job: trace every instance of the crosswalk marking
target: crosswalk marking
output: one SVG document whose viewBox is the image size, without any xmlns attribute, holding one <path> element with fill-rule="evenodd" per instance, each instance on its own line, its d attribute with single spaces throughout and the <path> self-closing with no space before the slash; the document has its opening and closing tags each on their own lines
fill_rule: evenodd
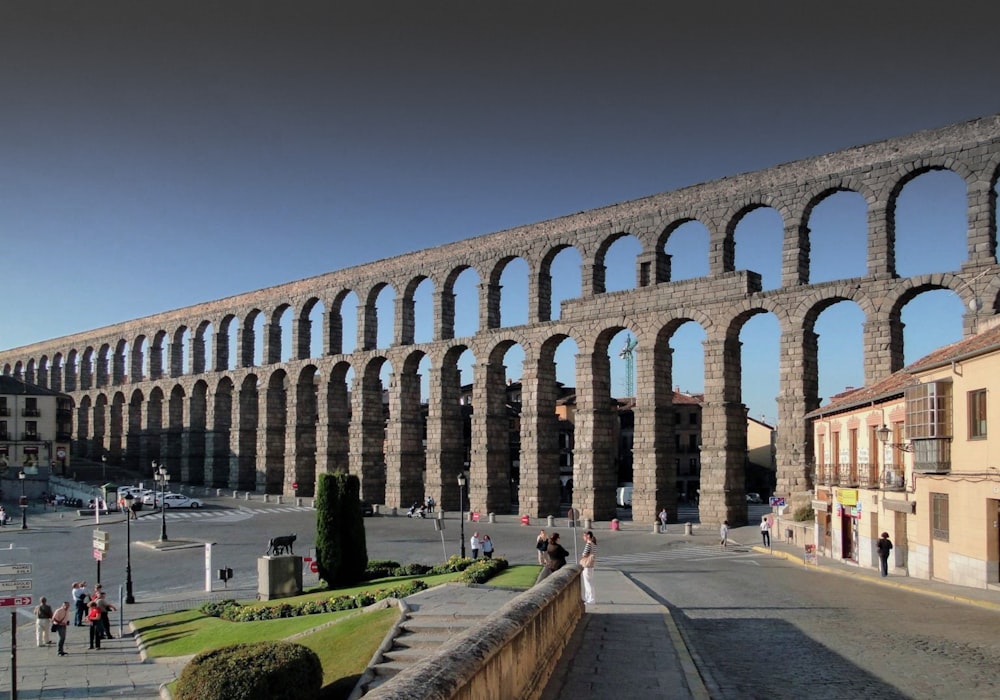
<svg viewBox="0 0 1000 700">
<path fill-rule="evenodd" d="M 673 560 L 684 560 L 691 561 L 712 559 L 721 557 L 734 558 L 749 556 L 760 556 L 748 547 L 739 545 L 731 544 L 729 548 L 723 548 L 717 545 L 689 545 L 674 547 L 656 551 L 621 555 L 599 555 L 599 564 L 611 568 L 621 565 L 643 563 L 652 563 Z"/>
<path fill-rule="evenodd" d="M 227 522 L 237 522 L 261 515 L 268 515 L 278 513 L 292 513 L 315 510 L 306 506 L 279 506 L 272 508 L 259 508 L 253 509 L 241 507 L 233 509 L 207 509 L 167 510 L 166 519 L 170 521 L 199 520 L 209 519 Z M 159 522 L 163 516 L 157 513 L 142 516 L 135 524 L 140 524 L 147 521 L 152 522 Z"/>
</svg>

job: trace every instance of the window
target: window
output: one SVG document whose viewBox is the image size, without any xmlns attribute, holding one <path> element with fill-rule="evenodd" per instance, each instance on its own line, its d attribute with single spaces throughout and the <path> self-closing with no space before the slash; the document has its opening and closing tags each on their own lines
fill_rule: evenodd
<svg viewBox="0 0 1000 700">
<path fill-rule="evenodd" d="M 698 423 L 698 416 L 697 412 L 692 412 L 689 416 L 689 421 L 690 425 L 697 425 Z"/>
<path fill-rule="evenodd" d="M 937 381 L 926 383 L 907 389 L 905 395 L 907 438 L 911 440 L 922 438 L 948 438 L 952 436 L 952 385 L 950 381 Z"/>
<path fill-rule="evenodd" d="M 986 393 L 986 389 L 980 389 L 968 392 L 968 403 L 969 439 L 979 439 L 987 437 L 987 416 Z"/>
<path fill-rule="evenodd" d="M 38 440 L 38 426 L 37 421 L 25 421 L 25 440 Z"/>
<path fill-rule="evenodd" d="M 932 535 L 934 539 L 944 541 L 949 541 L 949 505 L 948 494 L 936 493 L 931 492 L 932 522 Z"/>
<path fill-rule="evenodd" d="M 698 451 L 698 436 L 694 434 L 690 434 L 688 437 L 689 438 L 688 442 L 689 442 L 688 446 L 691 451 Z"/>
<path fill-rule="evenodd" d="M 9 410 L 7 404 L 7 397 L 0 397 L 0 416 L 9 416 Z"/>
</svg>

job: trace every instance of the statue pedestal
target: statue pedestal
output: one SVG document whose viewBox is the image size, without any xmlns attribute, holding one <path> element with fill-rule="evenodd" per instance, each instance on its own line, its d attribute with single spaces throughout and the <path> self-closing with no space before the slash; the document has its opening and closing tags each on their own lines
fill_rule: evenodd
<svg viewBox="0 0 1000 700">
<path fill-rule="evenodd" d="M 303 592 L 302 573 L 302 557 L 294 555 L 281 555 L 279 556 L 263 556 L 258 559 L 258 599 L 263 600 L 268 600 L 299 595 Z"/>
</svg>

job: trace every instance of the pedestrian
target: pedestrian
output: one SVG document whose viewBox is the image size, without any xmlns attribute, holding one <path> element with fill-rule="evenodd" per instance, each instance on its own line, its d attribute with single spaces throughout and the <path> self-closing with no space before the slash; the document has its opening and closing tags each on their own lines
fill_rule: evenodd
<svg viewBox="0 0 1000 700">
<path fill-rule="evenodd" d="M 889 538 L 888 532 L 882 532 L 880 538 L 877 542 L 877 548 L 880 564 L 880 572 L 883 577 L 888 576 L 888 561 L 893 545 Z"/>
<path fill-rule="evenodd" d="M 36 619 L 36 643 L 38 647 L 52 643 L 50 637 L 50 633 L 52 625 L 52 618 L 53 612 L 52 607 L 48 605 L 46 597 L 41 597 L 39 605 L 36 606 L 33 611 Z"/>
<path fill-rule="evenodd" d="M 659 512 L 660 529 L 661 533 L 665 533 L 667 529 L 667 524 L 668 516 L 665 508 Z"/>
<path fill-rule="evenodd" d="M 720 544 L 725 548 L 728 544 L 729 524 L 728 520 L 725 520 L 720 527 Z"/>
<path fill-rule="evenodd" d="M 763 515 L 761 521 L 760 528 L 762 537 L 763 545 L 767 547 L 771 547 L 770 531 L 771 527 L 769 518 L 767 515 Z"/>
<path fill-rule="evenodd" d="M 106 599 L 106 594 L 102 591 L 96 596 L 95 601 L 101 613 L 101 618 L 103 630 L 103 636 L 107 639 L 113 639 L 110 623 L 109 612 L 118 609 Z"/>
<path fill-rule="evenodd" d="M 8 520 L 8 516 L 6 511 L 4 507 L 0 504 L 0 526 L 5 526 Z"/>
<path fill-rule="evenodd" d="M 535 583 L 537 583 L 545 579 L 552 573 L 565 566 L 567 558 L 569 554 L 560 544 L 560 535 L 557 533 L 552 533 L 548 539 L 548 544 L 545 555 L 545 562 Z"/>
<path fill-rule="evenodd" d="M 470 547 L 472 555 L 473 560 L 477 559 L 479 554 L 480 548 L 480 540 L 478 531 L 473 533 L 470 539 Z"/>
<path fill-rule="evenodd" d="M 71 615 L 69 601 L 64 601 L 61 607 L 55 610 L 52 617 L 52 630 L 56 632 L 59 638 L 58 645 L 58 656 L 66 656 L 64 648 L 67 630 Z"/>
<path fill-rule="evenodd" d="M 101 640 L 103 636 L 103 624 L 100 610 L 96 600 L 91 600 L 87 605 L 87 614 L 86 619 L 89 626 L 89 649 L 101 649 Z"/>
<path fill-rule="evenodd" d="M 481 544 L 482 551 L 484 558 L 488 559 L 492 559 L 494 548 L 493 543 L 490 536 L 488 534 L 483 537 Z"/>
<path fill-rule="evenodd" d="M 593 604 L 596 602 L 594 590 L 593 578 L 596 559 L 596 554 L 597 544 L 596 539 L 592 531 L 589 530 L 584 533 L 583 537 L 585 544 L 580 561 L 582 569 L 583 599 L 585 604 Z"/>
<path fill-rule="evenodd" d="M 74 626 L 82 626 L 84 617 L 87 610 L 87 605 L 89 601 L 89 596 L 86 590 L 86 581 L 81 582 L 74 582 L 72 585 L 72 596 L 75 606 L 75 613 Z"/>
<path fill-rule="evenodd" d="M 541 529 L 536 539 L 536 544 L 537 556 L 539 565 L 544 565 L 545 553 L 548 546 L 548 537 L 544 529 Z"/>
</svg>

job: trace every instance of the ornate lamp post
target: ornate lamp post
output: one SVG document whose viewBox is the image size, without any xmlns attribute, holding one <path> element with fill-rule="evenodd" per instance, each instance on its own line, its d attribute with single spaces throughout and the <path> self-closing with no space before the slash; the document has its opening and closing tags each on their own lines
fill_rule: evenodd
<svg viewBox="0 0 1000 700">
<path fill-rule="evenodd" d="M 160 489 L 161 529 L 159 541 L 164 542 L 168 541 L 166 527 L 165 512 L 166 510 L 164 500 L 166 492 L 167 484 L 170 480 L 170 476 L 165 466 L 160 465 L 158 470 L 154 461 L 154 479 L 160 485 Z"/>
<path fill-rule="evenodd" d="M 101 456 L 102 464 L 102 484 L 107 483 L 106 470 L 107 463 L 108 459 L 108 455 L 106 453 Z"/>
<path fill-rule="evenodd" d="M 125 600 L 126 604 L 135 604 L 135 599 L 133 593 L 133 585 L 131 573 L 130 548 L 131 547 L 130 532 L 130 523 L 133 513 L 132 508 L 134 496 L 130 491 L 124 497 L 126 512 L 127 535 L 126 538 L 127 547 L 126 580 L 126 593 Z"/>
<path fill-rule="evenodd" d="M 20 482 L 20 487 L 21 493 L 19 503 L 22 514 L 22 522 L 21 529 L 27 529 L 26 515 L 27 501 L 25 494 L 25 488 L 24 486 L 26 475 L 23 469 L 19 471 L 18 478 Z"/>
<path fill-rule="evenodd" d="M 464 532 L 464 492 L 466 484 L 466 477 L 464 472 L 460 472 L 457 478 L 460 489 L 460 553 L 462 558 L 466 558 L 466 550 Z"/>
</svg>

